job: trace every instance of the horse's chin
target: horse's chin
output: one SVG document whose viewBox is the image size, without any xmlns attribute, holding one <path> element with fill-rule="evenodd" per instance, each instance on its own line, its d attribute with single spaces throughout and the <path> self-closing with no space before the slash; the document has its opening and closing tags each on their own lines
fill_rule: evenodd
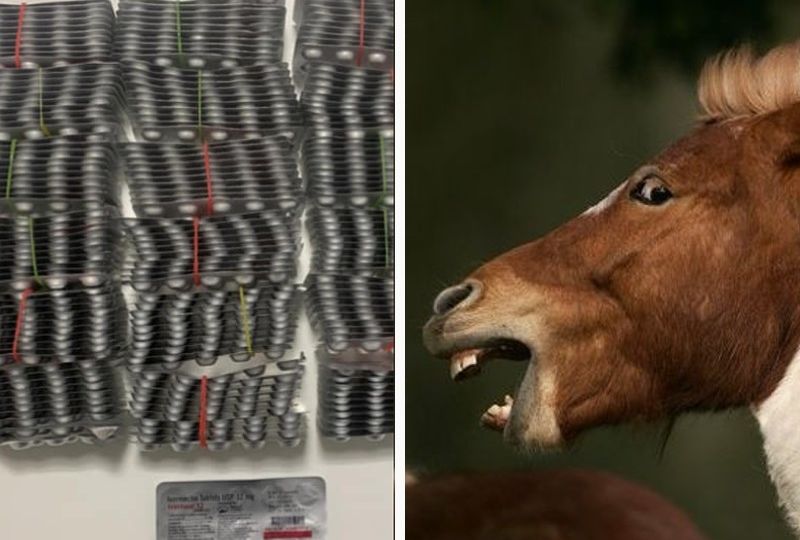
<svg viewBox="0 0 800 540">
<path fill-rule="evenodd" d="M 525 374 L 510 408 L 507 421 L 503 427 L 503 436 L 507 442 L 521 449 L 538 450 L 555 450 L 564 447 L 564 440 L 558 424 L 554 400 L 556 388 L 554 374 L 533 357 L 528 364 Z"/>
</svg>

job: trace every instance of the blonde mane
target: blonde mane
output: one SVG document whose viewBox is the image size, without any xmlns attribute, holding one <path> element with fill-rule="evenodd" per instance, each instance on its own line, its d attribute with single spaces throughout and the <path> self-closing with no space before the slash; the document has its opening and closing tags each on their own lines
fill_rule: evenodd
<svg viewBox="0 0 800 540">
<path fill-rule="evenodd" d="M 698 84 L 698 96 L 704 120 L 718 120 L 757 115 L 778 110 L 800 101 L 800 41 L 776 47 L 760 58 L 755 55 L 750 47 L 743 47 L 726 52 L 707 61 L 701 73 Z"/>
</svg>

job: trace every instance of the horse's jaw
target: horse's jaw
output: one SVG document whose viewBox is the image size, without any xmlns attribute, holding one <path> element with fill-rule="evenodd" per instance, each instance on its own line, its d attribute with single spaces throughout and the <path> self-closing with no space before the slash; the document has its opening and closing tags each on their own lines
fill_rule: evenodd
<svg viewBox="0 0 800 540">
<path fill-rule="evenodd" d="M 764 440 L 764 447 L 770 476 L 776 488 L 781 504 L 796 535 L 800 538 L 800 349 L 792 359 L 781 382 L 766 400 L 752 409 L 759 424 Z"/>
</svg>

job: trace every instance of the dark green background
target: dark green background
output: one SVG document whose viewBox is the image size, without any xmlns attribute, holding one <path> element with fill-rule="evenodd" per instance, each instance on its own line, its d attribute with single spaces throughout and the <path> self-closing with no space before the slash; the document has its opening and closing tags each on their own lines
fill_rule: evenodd
<svg viewBox="0 0 800 540">
<path fill-rule="evenodd" d="M 571 466 L 609 470 L 650 486 L 686 510 L 707 535 L 715 539 L 791 538 L 777 507 L 775 493 L 767 477 L 757 425 L 746 409 L 725 414 L 684 416 L 678 421 L 661 457 L 659 429 L 620 427 L 595 430 L 564 454 L 524 455 L 502 444 L 501 437 L 478 428 L 479 413 L 518 383 L 522 366 L 497 363 L 481 377 L 458 386 L 450 382 L 446 363 L 429 358 L 418 339 L 435 293 L 492 256 L 545 233 L 599 200 L 643 161 L 690 128 L 696 114 L 694 78 L 708 52 L 748 39 L 762 49 L 800 36 L 800 10 L 787 1 L 594 1 L 410 0 L 407 5 L 407 324 L 409 338 L 407 364 L 407 466 L 420 472 Z"/>
</svg>

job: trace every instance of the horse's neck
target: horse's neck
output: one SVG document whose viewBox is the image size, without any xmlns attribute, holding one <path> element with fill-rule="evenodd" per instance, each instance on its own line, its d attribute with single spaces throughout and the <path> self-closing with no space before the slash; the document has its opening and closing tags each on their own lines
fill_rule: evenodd
<svg viewBox="0 0 800 540">
<path fill-rule="evenodd" d="M 781 502 L 794 529 L 796 534 L 800 535 L 800 350 L 792 360 L 783 378 L 773 393 L 760 405 L 754 408 L 754 413 L 760 425 L 763 436 L 767 463 L 772 480 L 775 485 Z"/>
</svg>

